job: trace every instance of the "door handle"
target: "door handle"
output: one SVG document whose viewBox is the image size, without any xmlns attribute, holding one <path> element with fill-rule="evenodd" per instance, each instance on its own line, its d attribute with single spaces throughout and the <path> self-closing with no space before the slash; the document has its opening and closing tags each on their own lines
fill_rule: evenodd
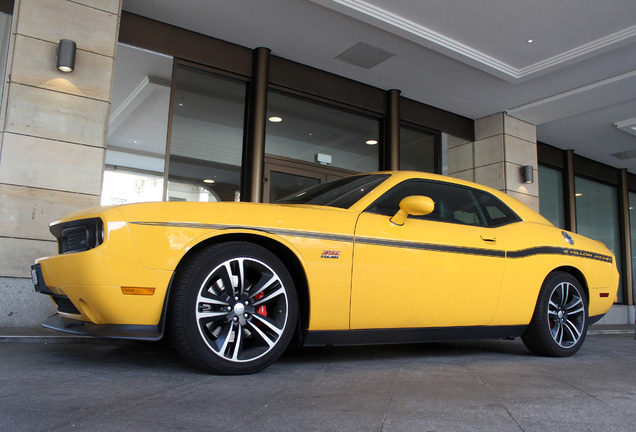
<svg viewBox="0 0 636 432">
<path fill-rule="evenodd" d="M 489 243 L 496 243 L 496 236 L 491 234 L 482 234 L 481 237 L 482 240 Z"/>
</svg>

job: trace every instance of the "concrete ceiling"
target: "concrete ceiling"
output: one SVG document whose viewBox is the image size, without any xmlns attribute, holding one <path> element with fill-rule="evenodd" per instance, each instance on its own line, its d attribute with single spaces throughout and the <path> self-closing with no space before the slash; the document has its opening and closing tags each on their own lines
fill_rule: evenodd
<svg viewBox="0 0 636 432">
<path fill-rule="evenodd" d="M 270 48 L 273 54 L 384 89 L 399 88 L 404 96 L 474 119 L 504 111 L 513 116 L 537 125 L 538 140 L 563 149 L 574 149 L 576 153 L 612 166 L 636 173 L 636 129 L 636 0 L 400 0 L 233 0 L 124 0 L 124 10 L 251 48 L 262 46 Z M 363 50 L 352 61 L 389 58 L 372 67 L 361 67 L 336 57 L 361 41 Z"/>
</svg>

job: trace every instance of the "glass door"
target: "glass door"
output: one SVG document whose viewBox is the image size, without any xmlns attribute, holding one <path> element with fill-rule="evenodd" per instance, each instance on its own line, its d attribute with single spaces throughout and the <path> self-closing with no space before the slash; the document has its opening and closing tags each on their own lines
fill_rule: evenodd
<svg viewBox="0 0 636 432">
<path fill-rule="evenodd" d="M 338 168 L 331 167 L 324 165 L 270 155 L 265 155 L 264 173 L 263 202 L 272 202 L 308 187 L 355 173 L 355 172 Z"/>
</svg>

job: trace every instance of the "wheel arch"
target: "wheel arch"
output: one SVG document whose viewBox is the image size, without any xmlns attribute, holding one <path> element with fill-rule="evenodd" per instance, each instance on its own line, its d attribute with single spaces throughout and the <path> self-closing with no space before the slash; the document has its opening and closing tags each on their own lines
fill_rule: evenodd
<svg viewBox="0 0 636 432">
<path fill-rule="evenodd" d="M 551 274 L 558 271 L 561 271 L 569 274 L 577 280 L 581 285 L 585 293 L 586 297 L 587 304 L 589 307 L 590 295 L 587 279 L 583 273 L 577 268 L 572 266 L 565 265 L 555 268 L 548 273 L 544 279 L 544 280 Z"/>
<path fill-rule="evenodd" d="M 301 344 L 305 337 L 309 322 L 310 304 L 309 290 L 307 277 L 303 266 L 297 255 L 286 245 L 281 242 L 266 236 L 250 233 L 231 233 L 223 234 L 206 239 L 198 243 L 189 250 L 186 253 L 181 259 L 175 269 L 173 274 L 177 274 L 182 266 L 193 256 L 199 251 L 207 247 L 221 243 L 241 241 L 258 245 L 266 249 L 278 257 L 283 263 L 291 274 L 296 289 L 298 300 L 298 322 L 296 328 L 296 333 L 292 341 Z M 164 305 L 164 315 L 162 321 L 165 322 L 167 318 L 167 305 L 170 300 L 171 290 L 169 288 Z"/>
</svg>

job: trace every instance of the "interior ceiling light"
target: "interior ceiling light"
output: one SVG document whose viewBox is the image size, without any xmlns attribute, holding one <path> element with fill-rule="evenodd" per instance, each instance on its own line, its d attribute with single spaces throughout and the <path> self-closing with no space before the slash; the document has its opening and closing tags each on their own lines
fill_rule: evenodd
<svg viewBox="0 0 636 432">
<path fill-rule="evenodd" d="M 209 179 L 204 179 L 203 182 L 208 184 L 212 184 L 215 183 L 215 180 Z"/>
<path fill-rule="evenodd" d="M 378 141 L 376 140 L 368 140 L 367 139 L 366 144 L 370 145 L 374 145 L 378 144 Z"/>
<path fill-rule="evenodd" d="M 269 117 L 268 121 L 275 123 L 282 122 L 283 119 L 281 117 L 277 116 L 276 116 Z"/>
</svg>

